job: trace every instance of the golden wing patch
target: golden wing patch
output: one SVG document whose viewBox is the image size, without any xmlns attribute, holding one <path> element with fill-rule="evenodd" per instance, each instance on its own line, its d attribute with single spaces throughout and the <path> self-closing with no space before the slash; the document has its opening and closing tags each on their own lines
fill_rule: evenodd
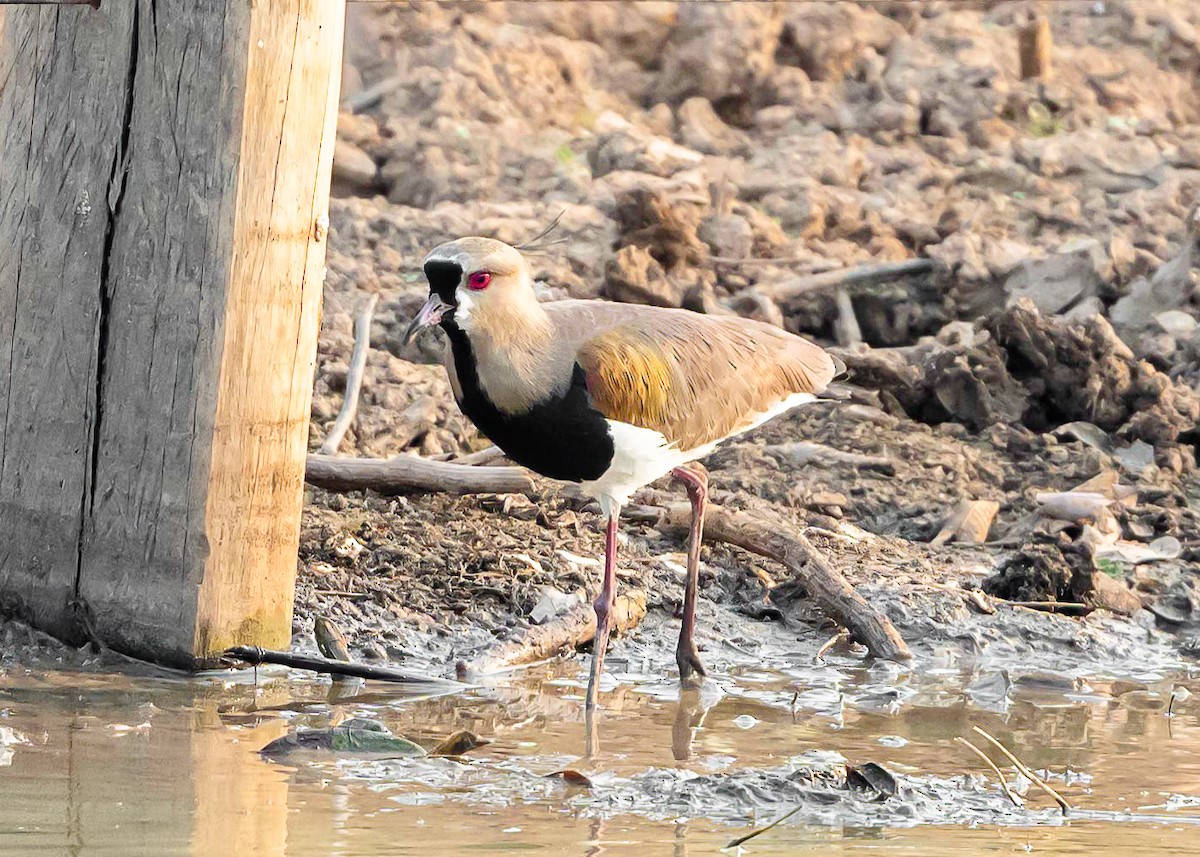
<svg viewBox="0 0 1200 857">
<path fill-rule="evenodd" d="M 579 355 L 579 362 L 585 373 L 588 391 L 596 408 L 610 419 L 666 433 L 670 422 L 672 394 L 676 370 L 656 342 L 637 330 L 628 328 L 614 328 L 586 342 Z"/>
</svg>

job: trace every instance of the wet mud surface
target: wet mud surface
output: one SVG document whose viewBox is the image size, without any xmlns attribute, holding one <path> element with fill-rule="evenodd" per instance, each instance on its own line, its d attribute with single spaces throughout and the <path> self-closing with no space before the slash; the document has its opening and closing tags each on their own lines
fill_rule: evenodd
<svg viewBox="0 0 1200 857">
<path fill-rule="evenodd" d="M 582 708 L 584 670 L 573 661 L 542 665 L 451 695 L 424 697 L 378 682 L 352 689 L 273 668 L 179 679 L 106 654 L 58 650 L 11 624 L 2 630 L 10 655 L 0 669 L 0 853 L 177 854 L 285 853 L 402 854 L 440 842 L 444 854 L 499 853 L 529 847 L 570 854 L 589 847 L 648 848 L 655 853 L 714 853 L 731 839 L 794 810 L 784 823 L 745 846 L 753 853 L 794 853 L 821 848 L 849 854 L 869 840 L 876 852 L 1002 853 L 1021 842 L 1049 854 L 1135 841 L 1146 854 L 1179 854 L 1200 823 L 1200 678 L 1195 671 L 1131 664 L 1122 674 L 969 667 L 950 657 L 932 657 L 916 669 L 869 662 L 851 652 L 833 652 L 817 664 L 808 650 L 754 658 L 736 652 L 754 641 L 732 643 L 719 679 L 688 692 L 662 676 L 652 646 L 630 640 L 618 643 L 590 754 Z M 464 728 L 489 742 L 453 759 L 315 750 L 267 760 L 258 750 L 289 733 L 344 724 L 352 717 L 370 718 L 427 750 Z M 977 725 L 997 737 L 1073 805 L 1068 818 L 999 755 L 991 753 L 1022 806 L 1003 796 L 994 774 L 955 741 Z"/>
</svg>

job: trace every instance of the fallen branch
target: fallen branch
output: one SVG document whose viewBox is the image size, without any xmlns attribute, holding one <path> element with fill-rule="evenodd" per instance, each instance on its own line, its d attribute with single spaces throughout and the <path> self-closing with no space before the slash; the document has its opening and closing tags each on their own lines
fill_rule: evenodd
<svg viewBox="0 0 1200 857">
<path fill-rule="evenodd" d="M 332 454 L 337 451 L 356 414 L 369 348 L 371 322 L 378 295 L 371 294 L 355 320 L 355 339 L 351 359 L 346 378 L 344 398 L 341 409 L 320 450 L 322 454 Z"/>
<path fill-rule="evenodd" d="M 384 495 L 408 493 L 433 493 L 442 492 L 456 494 L 489 493 L 528 493 L 534 491 L 534 483 L 528 472 L 518 467 L 474 467 L 404 455 L 388 459 L 339 458 L 311 453 L 307 459 L 305 479 L 311 485 L 333 491 L 373 490 Z"/>
<path fill-rule="evenodd" d="M 812 291 L 825 288 L 842 287 L 868 282 L 879 281 L 926 273 L 933 269 L 932 259 L 918 258 L 892 263 L 866 265 L 792 278 L 773 285 L 763 284 L 757 287 L 766 295 L 778 301 L 788 299 Z"/>
<path fill-rule="evenodd" d="M 517 639 L 496 645 L 471 664 L 461 663 L 457 667 L 460 678 L 495 674 L 521 665 L 543 661 L 565 651 L 573 650 L 592 641 L 596 631 L 595 610 L 591 604 L 579 604 L 544 624 L 532 626 Z M 636 627 L 646 615 L 646 594 L 639 589 L 618 595 L 613 612 L 614 629 L 618 634 L 627 632 Z"/>
<path fill-rule="evenodd" d="M 706 512 L 704 535 L 705 540 L 725 542 L 780 562 L 794 573 L 821 609 L 844 626 L 877 657 L 892 660 L 909 660 L 911 652 L 888 618 L 859 595 L 840 572 L 830 566 L 803 534 L 781 522 L 769 522 L 750 514 L 710 505 Z M 690 522 L 690 506 L 679 502 L 664 509 L 659 524 L 661 528 L 687 530 Z"/>
<path fill-rule="evenodd" d="M 465 690 L 469 686 L 456 681 L 411 673 L 392 668 L 270 650 L 252 646 L 234 646 L 222 653 L 224 657 L 255 665 L 266 663 L 339 676 L 348 676 L 410 685 L 429 690 L 450 691 Z"/>
</svg>

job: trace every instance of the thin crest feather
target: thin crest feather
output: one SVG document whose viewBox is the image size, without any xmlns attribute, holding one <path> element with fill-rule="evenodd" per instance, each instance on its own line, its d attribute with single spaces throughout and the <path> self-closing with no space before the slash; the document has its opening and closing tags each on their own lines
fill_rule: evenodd
<svg viewBox="0 0 1200 857">
<path fill-rule="evenodd" d="M 564 243 L 568 240 L 565 236 L 551 241 L 542 241 L 558 227 L 565 212 L 565 208 L 557 214 L 547 227 L 532 238 L 512 246 L 521 252 L 536 253 L 543 252 L 548 247 Z"/>
</svg>

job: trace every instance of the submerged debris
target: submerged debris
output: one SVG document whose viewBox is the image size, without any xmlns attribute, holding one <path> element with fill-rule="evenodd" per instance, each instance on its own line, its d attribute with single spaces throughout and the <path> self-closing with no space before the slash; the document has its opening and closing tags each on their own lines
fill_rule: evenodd
<svg viewBox="0 0 1200 857">
<path fill-rule="evenodd" d="M 259 751 L 264 757 L 279 758 L 306 751 L 325 752 L 359 756 L 381 755 L 400 756 L 425 756 L 425 750 L 417 744 L 405 738 L 395 735 L 381 722 L 366 718 L 352 718 L 335 727 L 324 729 L 302 729 L 270 742 Z"/>
</svg>

